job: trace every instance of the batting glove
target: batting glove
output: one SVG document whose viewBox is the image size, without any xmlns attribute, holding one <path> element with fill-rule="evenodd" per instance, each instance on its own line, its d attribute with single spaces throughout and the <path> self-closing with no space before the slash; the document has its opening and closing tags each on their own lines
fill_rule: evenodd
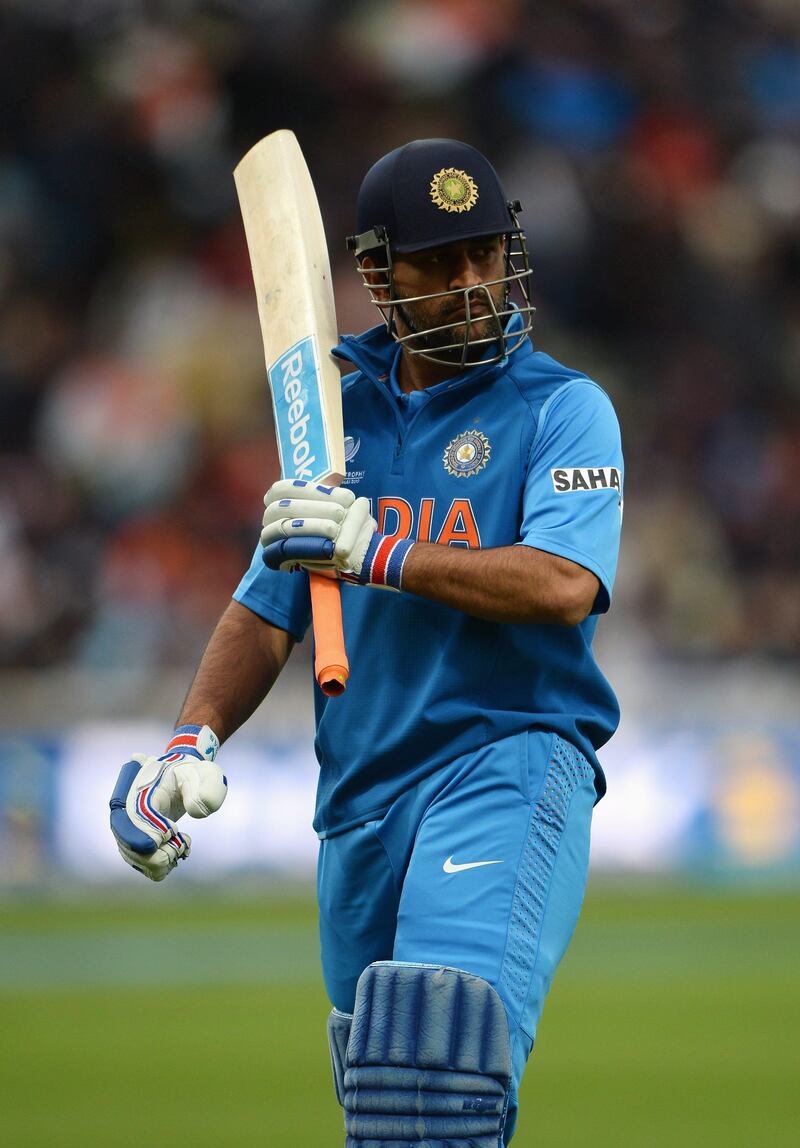
<svg viewBox="0 0 800 1148">
<path fill-rule="evenodd" d="M 317 485 L 300 480 L 281 480 L 273 485 L 264 497 L 265 511 L 261 536 L 265 562 L 271 569 L 290 570 L 302 569 L 352 582 L 401 589 L 403 564 L 414 541 L 380 534 L 366 498 L 356 498 L 350 489 Z"/>
<path fill-rule="evenodd" d="M 186 813 L 195 818 L 203 818 L 216 811 L 227 795 L 227 780 L 214 760 L 220 741 L 208 726 L 183 725 L 177 729 L 164 754 L 159 759 L 136 753 L 122 768 L 110 801 L 112 831 L 123 859 L 150 880 L 161 881 L 190 853 L 191 840 L 188 834 L 178 830 L 176 822 Z"/>
</svg>

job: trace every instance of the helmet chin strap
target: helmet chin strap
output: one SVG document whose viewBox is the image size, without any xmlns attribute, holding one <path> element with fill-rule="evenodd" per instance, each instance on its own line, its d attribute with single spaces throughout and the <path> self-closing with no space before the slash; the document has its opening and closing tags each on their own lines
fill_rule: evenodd
<svg viewBox="0 0 800 1148">
<path fill-rule="evenodd" d="M 399 301 L 394 304 L 393 310 L 399 314 L 405 324 L 414 335 L 423 335 L 424 333 L 417 327 L 412 318 Z"/>
</svg>

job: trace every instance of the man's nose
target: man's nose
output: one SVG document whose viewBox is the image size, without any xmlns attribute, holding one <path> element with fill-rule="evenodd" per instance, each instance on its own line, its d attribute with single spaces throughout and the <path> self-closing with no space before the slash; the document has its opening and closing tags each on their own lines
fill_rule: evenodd
<svg viewBox="0 0 800 1148">
<path fill-rule="evenodd" d="M 456 260 L 451 268 L 450 289 L 462 289 L 475 286 L 482 281 L 478 267 L 466 253 Z"/>
</svg>

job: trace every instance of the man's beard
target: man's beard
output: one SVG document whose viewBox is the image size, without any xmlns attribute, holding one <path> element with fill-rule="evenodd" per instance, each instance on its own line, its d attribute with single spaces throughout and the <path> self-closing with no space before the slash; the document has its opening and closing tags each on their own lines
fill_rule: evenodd
<svg viewBox="0 0 800 1148">
<path fill-rule="evenodd" d="M 493 289 L 473 293 L 469 303 L 474 316 L 470 319 L 468 337 L 466 318 L 461 319 L 458 301 L 445 297 L 437 303 L 395 304 L 397 310 L 411 333 L 405 344 L 410 352 L 435 352 L 439 358 L 455 363 L 479 361 L 503 335 L 502 324 L 489 310 L 486 294 Z M 500 298 L 492 297 L 496 311 L 502 311 L 504 287 L 500 285 Z M 475 308 L 482 312 L 478 317 L 474 317 Z M 465 337 L 468 341 L 465 355 Z M 444 326 L 457 322 L 457 326 Z"/>
</svg>

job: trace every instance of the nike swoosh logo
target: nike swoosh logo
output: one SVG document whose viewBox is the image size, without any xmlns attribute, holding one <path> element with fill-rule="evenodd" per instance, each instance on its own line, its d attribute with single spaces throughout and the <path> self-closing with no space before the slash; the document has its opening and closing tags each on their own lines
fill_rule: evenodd
<svg viewBox="0 0 800 1148">
<path fill-rule="evenodd" d="M 444 872 L 451 874 L 456 873 L 475 868 L 503 863 L 502 860 L 482 861 L 458 864 L 453 862 L 453 857 L 452 855 L 445 860 L 443 867 Z"/>
</svg>

